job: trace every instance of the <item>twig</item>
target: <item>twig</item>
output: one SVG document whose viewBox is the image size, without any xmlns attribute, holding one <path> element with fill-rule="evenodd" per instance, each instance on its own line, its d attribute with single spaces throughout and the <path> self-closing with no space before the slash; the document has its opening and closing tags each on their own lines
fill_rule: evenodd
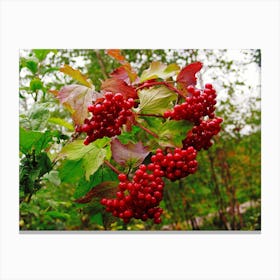
<svg viewBox="0 0 280 280">
<path fill-rule="evenodd" d="M 105 160 L 104 163 L 105 164 L 113 171 L 117 174 L 121 174 L 121 171 L 120 171 L 109 162 L 110 161 Z"/>
<path fill-rule="evenodd" d="M 95 50 L 96 56 L 99 64 L 101 68 L 101 71 L 105 79 L 109 78 L 108 77 L 108 76 L 106 72 L 105 66 L 103 60 L 100 55 L 99 50 Z"/>
<path fill-rule="evenodd" d="M 159 136 L 158 135 L 147 128 L 143 126 L 139 123 L 135 123 L 137 124 L 135 125 L 139 127 L 148 133 L 149 134 L 155 137 L 155 138 L 159 138 Z"/>
</svg>

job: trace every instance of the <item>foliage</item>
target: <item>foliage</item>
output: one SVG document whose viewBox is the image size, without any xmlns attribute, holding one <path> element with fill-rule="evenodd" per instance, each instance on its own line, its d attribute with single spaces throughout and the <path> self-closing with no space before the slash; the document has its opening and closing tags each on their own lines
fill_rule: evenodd
<svg viewBox="0 0 280 280">
<path fill-rule="evenodd" d="M 240 105 L 236 104 L 235 91 L 241 88 L 244 92 L 257 90 L 242 82 L 235 61 L 224 58 L 226 51 L 203 50 L 98 50 L 24 50 L 20 58 L 20 229 L 25 230 L 98 230 L 108 229 L 115 230 L 138 230 L 243 229 L 248 230 L 260 229 L 260 207 L 256 206 L 242 212 L 242 205 L 254 201 L 260 201 L 260 118 L 259 97 L 256 93 L 247 101 L 247 110 L 239 110 Z M 198 171 L 192 175 L 175 182 L 165 181 L 164 197 L 159 206 L 164 209 L 160 226 L 151 221 L 131 220 L 127 225 L 107 212 L 99 201 L 104 197 L 115 197 L 118 183 L 117 173 L 122 172 L 131 177 L 141 163 L 148 164 L 157 148 L 182 148 L 182 141 L 193 126 L 191 122 L 184 120 L 177 121 L 163 118 L 164 112 L 183 102 L 182 98 L 188 94 L 187 85 L 202 85 L 202 74 L 197 73 L 202 67 L 211 73 L 212 67 L 221 69 L 225 76 L 212 72 L 211 81 L 216 81 L 221 92 L 226 93 L 226 97 L 220 99 L 218 90 L 217 114 L 224 118 L 223 128 L 220 135 L 214 137 L 215 144 L 208 150 L 199 152 L 197 158 L 199 164 Z M 122 129 L 122 134 L 113 138 L 105 137 L 94 141 L 87 146 L 83 144 L 84 135 L 75 129 L 89 116 L 88 106 L 102 98 L 107 90 L 116 93 L 121 92 L 126 99 L 131 98 L 135 100 L 133 116 Z M 254 59 L 244 63 L 258 64 L 258 50 L 249 52 L 246 59 Z M 76 67 L 76 56 L 84 59 L 83 67 Z M 204 68 L 197 61 L 202 52 L 206 58 L 203 60 Z M 214 65 L 209 65 L 210 57 L 216 59 Z M 235 78 L 228 78 L 233 72 L 237 73 Z M 250 132 L 245 135 L 244 129 Z"/>
</svg>

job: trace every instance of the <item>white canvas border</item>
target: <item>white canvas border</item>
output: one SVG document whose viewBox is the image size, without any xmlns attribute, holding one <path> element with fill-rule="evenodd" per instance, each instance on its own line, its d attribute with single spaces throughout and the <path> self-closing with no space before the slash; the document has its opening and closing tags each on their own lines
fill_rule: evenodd
<svg viewBox="0 0 280 280">
<path fill-rule="evenodd" d="M 280 279 L 279 264 L 279 185 L 279 64 L 279 1 L 109 1 L 1 1 L 1 8 L 1 120 L 1 191 L 0 196 L 1 232 L 0 279 L 6 279 L 181 279 Z M 262 234 L 83 234 L 43 234 L 21 235 L 18 229 L 18 49 L 23 48 L 109 48 L 261 48 L 262 53 Z"/>
</svg>

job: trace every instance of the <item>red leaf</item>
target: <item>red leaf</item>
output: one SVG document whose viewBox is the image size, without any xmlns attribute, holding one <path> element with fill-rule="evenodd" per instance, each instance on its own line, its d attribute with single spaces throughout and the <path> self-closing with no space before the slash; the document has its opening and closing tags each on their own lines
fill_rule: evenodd
<svg viewBox="0 0 280 280">
<path fill-rule="evenodd" d="M 117 93 L 121 93 L 126 99 L 131 97 L 132 98 L 134 99 L 137 98 L 137 94 L 135 88 L 129 85 L 124 81 L 119 79 L 114 78 L 110 78 L 103 81 L 101 87 L 102 91 Z"/>
<path fill-rule="evenodd" d="M 130 64 L 126 62 L 127 63 L 123 63 L 123 65 L 115 69 L 110 75 L 113 78 L 119 79 L 124 81 L 128 84 L 131 84 L 131 82 L 137 82 L 137 78 L 138 78 L 136 73 L 135 72 L 132 68 Z"/>
<path fill-rule="evenodd" d="M 201 62 L 195 62 L 188 65 L 181 70 L 177 77 L 177 82 L 179 87 L 182 91 L 186 93 L 187 92 L 186 88 L 190 85 L 196 85 L 196 79 L 197 81 L 195 74 L 200 71 L 203 65 Z"/>
<path fill-rule="evenodd" d="M 126 145 L 121 143 L 117 138 L 116 138 L 111 141 L 111 145 L 112 155 L 115 161 L 121 165 L 133 165 L 133 167 L 139 166 L 144 160 L 149 153 L 149 152 L 148 148 L 143 146 L 142 142 L 139 142 L 135 144 L 131 143 L 126 144 Z"/>
<path fill-rule="evenodd" d="M 128 83 L 129 84 L 137 79 L 137 73 L 134 71 L 129 62 L 128 63 L 123 55 L 121 55 L 121 50 L 117 49 L 111 49 L 107 51 L 107 54 L 114 58 L 120 63 L 122 64 L 122 66 L 116 69 L 111 75 L 111 77 L 114 77 L 122 80 Z"/>
<path fill-rule="evenodd" d="M 82 197 L 75 200 L 75 202 L 80 203 L 88 203 L 93 199 L 95 198 L 100 199 L 105 197 L 108 198 L 112 198 L 116 196 L 118 182 L 112 181 L 106 181 L 97 185 L 90 190 L 87 194 Z"/>
<path fill-rule="evenodd" d="M 127 72 L 124 66 L 121 66 L 117 68 L 109 75 L 113 78 L 125 81 L 126 83 L 130 83 L 130 80 Z"/>
</svg>

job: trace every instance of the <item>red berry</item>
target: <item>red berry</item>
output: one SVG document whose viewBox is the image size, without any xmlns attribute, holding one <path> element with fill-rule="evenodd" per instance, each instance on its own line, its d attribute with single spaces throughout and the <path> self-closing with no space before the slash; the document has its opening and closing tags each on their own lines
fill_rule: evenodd
<svg viewBox="0 0 280 280">
<path fill-rule="evenodd" d="M 118 175 L 118 179 L 123 182 L 124 182 L 128 179 L 127 178 L 126 174 L 122 173 Z"/>
<path fill-rule="evenodd" d="M 88 139 L 84 142 L 86 146 L 87 145 L 92 142 L 99 138 L 108 137 L 112 137 L 121 133 L 121 127 L 127 122 L 128 118 L 134 113 L 130 110 L 134 105 L 131 99 L 126 101 L 121 93 L 114 94 L 110 92 L 106 92 L 104 96 L 96 101 L 92 104 L 88 106 L 88 111 L 92 113 L 92 117 L 89 119 L 85 119 L 83 126 L 77 126 L 76 129 L 77 132 L 83 132 L 87 133 Z"/>
</svg>

